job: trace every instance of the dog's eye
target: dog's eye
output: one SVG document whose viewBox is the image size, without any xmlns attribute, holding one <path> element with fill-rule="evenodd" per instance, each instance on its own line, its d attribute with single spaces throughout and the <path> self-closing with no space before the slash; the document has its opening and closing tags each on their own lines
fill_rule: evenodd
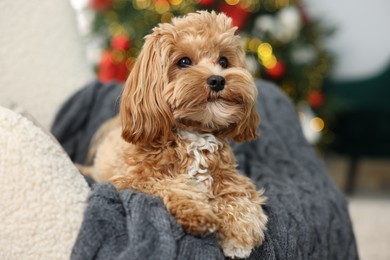
<svg viewBox="0 0 390 260">
<path fill-rule="evenodd" d="M 228 61 L 226 57 L 221 57 L 218 62 L 222 68 L 227 68 L 228 66 Z"/>
<path fill-rule="evenodd" d="M 187 57 L 183 57 L 185 58 L 181 58 L 178 63 L 178 65 L 180 68 L 184 68 L 190 66 L 192 63 L 191 59 Z"/>
</svg>

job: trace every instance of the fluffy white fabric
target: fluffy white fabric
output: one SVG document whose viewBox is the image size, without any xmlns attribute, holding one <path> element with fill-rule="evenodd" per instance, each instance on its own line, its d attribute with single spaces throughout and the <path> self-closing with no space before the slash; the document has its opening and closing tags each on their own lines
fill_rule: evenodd
<svg viewBox="0 0 390 260">
<path fill-rule="evenodd" d="M 72 248 L 79 231 L 90 190 L 86 182 L 58 143 L 40 128 L 25 118 L 10 110 L 0 107 L 0 255 L 0 259 L 69 259 Z"/>
</svg>

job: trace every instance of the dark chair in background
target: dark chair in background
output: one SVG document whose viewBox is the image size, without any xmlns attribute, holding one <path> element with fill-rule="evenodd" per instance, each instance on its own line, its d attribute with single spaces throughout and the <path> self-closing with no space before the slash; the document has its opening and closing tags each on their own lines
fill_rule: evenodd
<svg viewBox="0 0 390 260">
<path fill-rule="evenodd" d="M 335 139 L 330 148 L 335 151 L 348 157 L 349 159 L 349 165 L 345 189 L 346 194 L 350 194 L 354 192 L 356 179 L 358 174 L 359 164 L 362 158 L 390 158 L 390 65 L 384 71 L 371 78 L 355 81 L 328 81 L 326 84 L 326 94 L 329 101 L 334 108 L 332 112 L 334 116 L 330 127 Z"/>
</svg>

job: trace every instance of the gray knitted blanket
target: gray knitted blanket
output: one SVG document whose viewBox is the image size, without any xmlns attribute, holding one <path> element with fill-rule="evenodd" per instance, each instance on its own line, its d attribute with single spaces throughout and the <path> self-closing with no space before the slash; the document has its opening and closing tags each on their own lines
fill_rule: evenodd
<svg viewBox="0 0 390 260">
<path fill-rule="evenodd" d="M 264 187 L 268 201 L 264 209 L 269 218 L 266 240 L 262 246 L 253 251 L 249 259 L 289 259 L 293 260 L 334 259 L 358 259 L 356 244 L 347 208 L 346 200 L 330 179 L 324 165 L 303 137 L 297 115 L 291 103 L 274 85 L 258 80 L 259 93 L 258 108 L 261 118 L 260 132 L 261 136 L 258 140 L 233 146 L 242 173 L 252 178 L 259 188 Z M 161 201 L 148 195 L 128 190 L 118 192 L 109 184 L 93 185 L 93 193 L 89 201 L 79 235 L 72 252 L 72 259 L 224 259 L 223 255 L 213 235 L 203 238 L 194 237 L 186 234 L 167 211 Z M 90 139 L 97 125 L 116 113 L 117 99 L 121 91 L 121 86 L 113 84 L 107 86 L 95 82 L 75 94 L 60 110 L 52 129 L 53 133 L 63 145 L 74 161 L 83 162 Z"/>
</svg>

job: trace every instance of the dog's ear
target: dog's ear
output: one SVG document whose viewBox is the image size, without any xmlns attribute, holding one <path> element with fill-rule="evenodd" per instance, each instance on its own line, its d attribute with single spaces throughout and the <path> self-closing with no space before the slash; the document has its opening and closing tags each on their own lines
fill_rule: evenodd
<svg viewBox="0 0 390 260">
<path fill-rule="evenodd" d="M 239 143 L 256 139 L 259 136 L 257 131 L 259 126 L 260 118 L 256 110 L 256 108 L 254 105 L 248 113 L 248 116 L 240 123 L 239 127 L 236 128 L 241 130 L 237 131 L 235 136 L 233 136 L 233 140 Z"/>
<path fill-rule="evenodd" d="M 230 135 L 233 140 L 239 143 L 256 139 L 259 135 L 258 134 L 258 127 L 260 122 L 260 118 L 258 113 L 256 110 L 256 105 L 254 102 L 253 104 L 246 113 L 245 116 L 241 122 L 236 126 L 234 130 Z"/>
<path fill-rule="evenodd" d="M 127 141 L 136 144 L 147 144 L 158 141 L 166 141 L 171 137 L 173 117 L 167 104 L 162 95 L 164 87 L 168 84 L 168 78 L 169 54 L 168 45 L 161 46 L 158 35 L 155 33 L 146 37 L 145 43 L 134 65 L 125 85 L 121 99 L 120 111 L 122 123 L 122 137 Z"/>
</svg>

